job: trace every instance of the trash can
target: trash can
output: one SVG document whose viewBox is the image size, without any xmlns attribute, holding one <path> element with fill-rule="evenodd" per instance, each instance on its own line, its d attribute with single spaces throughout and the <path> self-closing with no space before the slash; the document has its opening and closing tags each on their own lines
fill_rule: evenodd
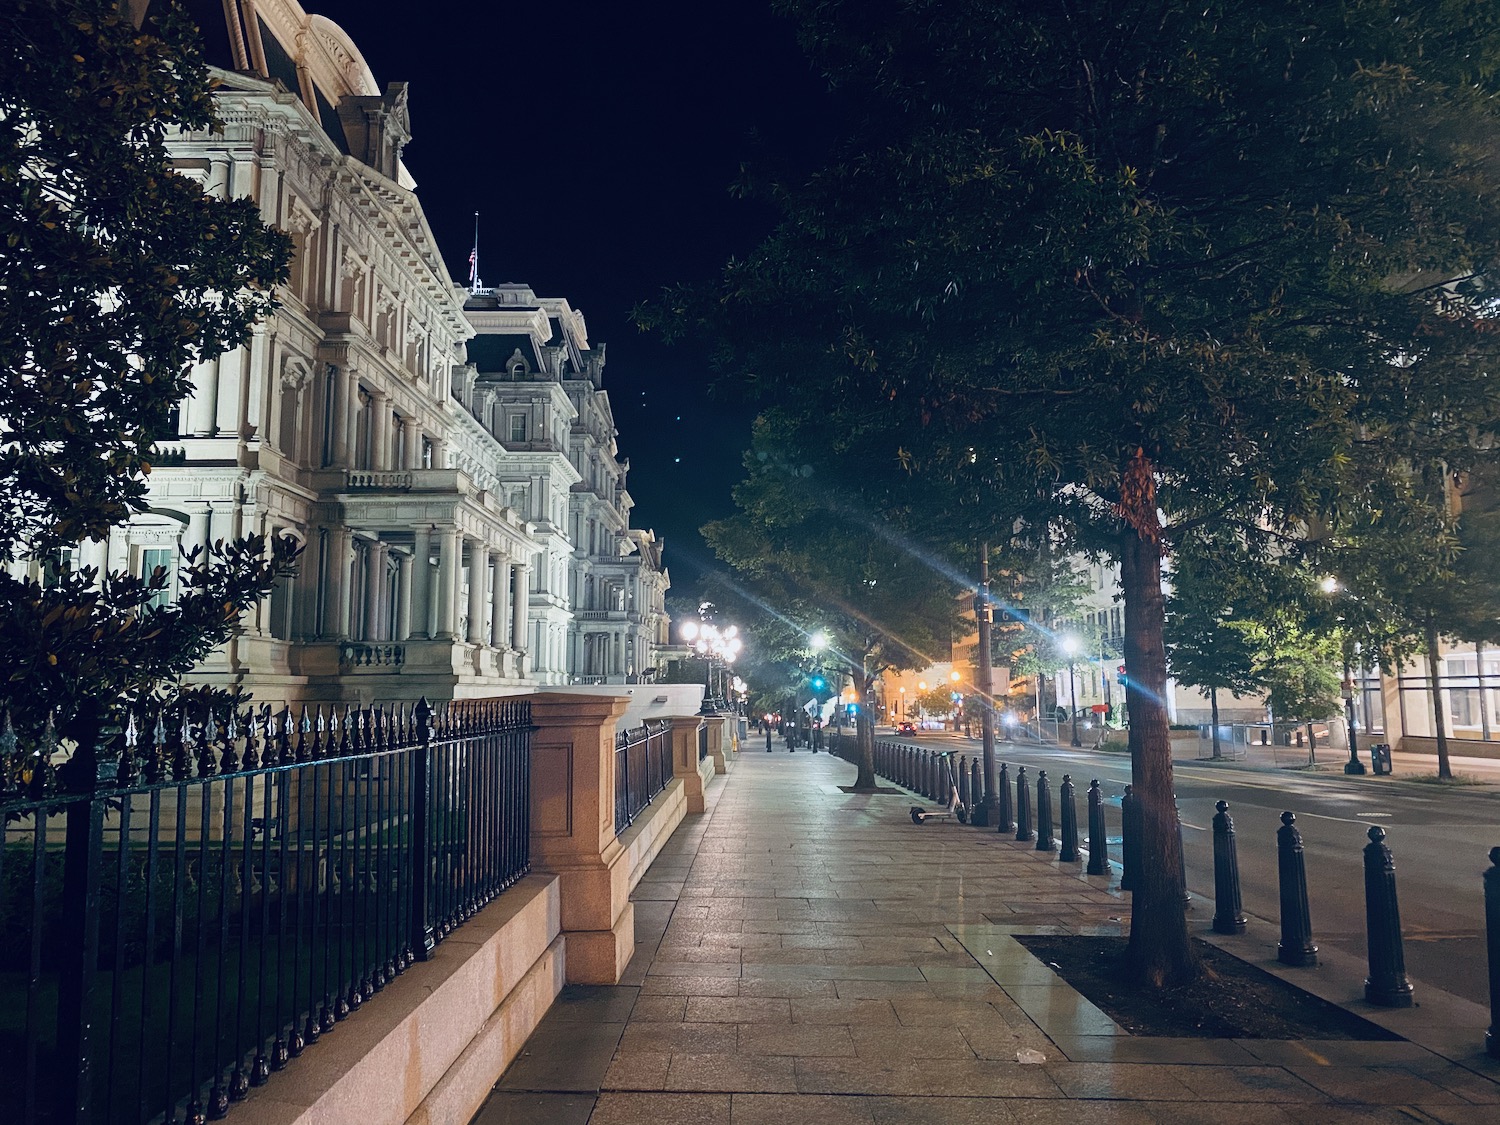
<svg viewBox="0 0 1500 1125">
<path fill-rule="evenodd" d="M 1388 775 L 1392 773 L 1391 745 L 1382 743 L 1372 744 L 1370 748 L 1372 772 L 1377 775 Z"/>
</svg>

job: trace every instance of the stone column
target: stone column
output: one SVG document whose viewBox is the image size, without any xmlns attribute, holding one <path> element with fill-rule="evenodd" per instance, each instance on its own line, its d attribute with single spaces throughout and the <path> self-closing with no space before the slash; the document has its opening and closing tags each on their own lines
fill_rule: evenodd
<svg viewBox="0 0 1500 1125">
<path fill-rule="evenodd" d="M 414 558 L 397 554 L 398 578 L 398 600 L 395 616 L 395 626 L 392 639 L 404 642 L 412 636 L 412 582 L 414 571 Z"/>
<path fill-rule="evenodd" d="M 459 559 L 459 533 L 456 526 L 440 529 L 439 543 L 437 614 L 435 632 L 438 638 L 451 640 L 456 639 L 457 627 L 457 582 Z"/>
<path fill-rule="evenodd" d="M 190 550 L 195 547 L 206 549 L 209 537 L 209 513 L 207 508 L 190 512 L 188 525 L 184 538 L 183 546 Z M 204 553 L 200 551 L 193 565 L 201 565 L 204 561 Z"/>
<path fill-rule="evenodd" d="M 375 391 L 372 396 L 371 415 L 372 467 L 376 470 L 387 470 L 393 468 L 391 461 L 392 418 L 389 395 L 382 391 Z"/>
<path fill-rule="evenodd" d="M 494 564 L 489 575 L 490 582 L 491 612 L 489 642 L 492 647 L 499 649 L 505 649 L 507 579 L 506 561 L 503 554 L 497 551 L 489 552 L 489 559 Z"/>
<path fill-rule="evenodd" d="M 484 617 L 488 553 L 480 539 L 468 539 L 467 546 L 469 570 L 467 640 L 472 644 L 478 645 L 483 644 L 486 635 Z"/>
<path fill-rule="evenodd" d="M 431 610 L 432 606 L 430 554 L 431 550 L 431 533 L 428 527 L 419 527 L 414 530 L 414 548 L 408 583 L 413 620 L 411 636 L 425 638 L 431 637 Z"/>
<path fill-rule="evenodd" d="M 344 526 L 329 529 L 330 563 L 328 569 L 329 588 L 327 602 L 331 620 L 328 624 L 327 634 L 340 641 L 348 639 L 350 620 L 350 592 L 352 532 Z"/>
<path fill-rule="evenodd" d="M 357 372 L 350 370 L 345 388 L 346 394 L 344 406 L 345 420 L 345 454 L 342 467 L 350 468 L 354 467 L 357 453 L 358 417 L 360 410 L 360 387 Z"/>
<path fill-rule="evenodd" d="M 401 467 L 410 470 L 422 469 L 422 452 L 423 434 L 415 418 L 409 418 L 407 422 L 406 463 Z"/>
<path fill-rule="evenodd" d="M 624 698 L 540 693 L 531 696 L 532 720 L 537 728 L 531 740 L 531 857 L 535 869 L 558 874 L 561 886 L 561 927 L 567 939 L 567 982 L 584 984 L 616 984 L 634 951 L 634 908 L 630 898 L 630 861 L 614 832 L 615 726 L 629 704 Z"/>
<path fill-rule="evenodd" d="M 208 539 L 209 543 L 227 542 L 235 538 L 236 528 L 236 512 L 234 503 L 230 501 L 219 501 L 211 504 L 208 519 Z"/>
<path fill-rule="evenodd" d="M 527 647 L 526 631 L 529 602 L 528 577 L 528 566 L 522 562 L 512 567 L 512 648 L 523 653 Z"/>
<path fill-rule="evenodd" d="M 390 545 L 378 540 L 367 547 L 366 596 L 367 639 L 373 641 L 389 640 L 391 635 L 392 608 L 387 599 L 386 577 Z"/>
<path fill-rule="evenodd" d="M 689 717 L 674 717 L 670 719 L 674 777 L 683 779 L 688 813 L 703 813 L 705 809 L 704 782 L 698 755 L 698 745 L 699 731 L 704 721 L 702 717 L 694 715 Z"/>
<path fill-rule="evenodd" d="M 349 405 L 350 398 L 354 396 L 355 381 L 352 371 L 346 367 L 336 368 L 336 377 L 324 385 L 333 389 L 334 400 L 324 404 L 325 410 L 331 414 L 333 421 L 332 462 L 334 466 L 346 467 L 349 463 L 351 434 L 350 425 L 352 415 Z"/>
</svg>

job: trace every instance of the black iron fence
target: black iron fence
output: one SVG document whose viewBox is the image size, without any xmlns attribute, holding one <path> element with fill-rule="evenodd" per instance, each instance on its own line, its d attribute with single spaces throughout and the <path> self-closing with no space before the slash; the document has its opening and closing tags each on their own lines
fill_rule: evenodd
<svg viewBox="0 0 1500 1125">
<path fill-rule="evenodd" d="M 673 774 L 670 732 L 670 723 L 663 721 L 648 721 L 641 727 L 619 733 L 616 740 L 615 827 L 617 834 L 628 828 L 639 814 L 671 781 Z"/>
<path fill-rule="evenodd" d="M 0 1122 L 143 1123 L 214 1120 L 324 1035 L 529 869 L 529 706 L 525 700 L 497 700 L 433 710 L 426 705 L 324 714 L 323 710 L 193 718 L 171 715 L 133 716 L 127 729 L 105 729 L 61 760 L 54 737 L 23 747 L 5 722 L 0 749 Z"/>
</svg>

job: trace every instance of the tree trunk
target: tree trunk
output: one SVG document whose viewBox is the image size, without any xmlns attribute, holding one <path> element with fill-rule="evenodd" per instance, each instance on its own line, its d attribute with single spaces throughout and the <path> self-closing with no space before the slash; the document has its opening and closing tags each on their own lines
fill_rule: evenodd
<svg viewBox="0 0 1500 1125">
<path fill-rule="evenodd" d="M 1216 687 L 1210 687 L 1211 720 L 1212 758 L 1216 760 L 1221 759 L 1222 755 L 1219 731 L 1219 712 Z"/>
<path fill-rule="evenodd" d="M 1429 619 L 1424 632 L 1429 670 L 1429 679 L 1433 706 L 1438 765 L 1438 778 L 1451 780 L 1452 776 L 1443 710 L 1442 691 L 1439 676 L 1439 636 L 1436 628 Z"/>
<path fill-rule="evenodd" d="M 1308 737 L 1309 749 L 1309 756 L 1308 765 L 1316 765 L 1316 737 L 1314 731 L 1313 724 L 1310 720 L 1305 723 Z"/>
<path fill-rule="evenodd" d="M 1152 466 L 1140 450 L 1130 461 L 1122 486 L 1122 513 L 1127 525 L 1121 539 L 1121 583 L 1125 618 L 1124 650 L 1127 673 L 1127 703 L 1130 715 L 1129 742 L 1142 857 L 1132 895 L 1128 958 L 1134 976 L 1154 988 L 1193 979 L 1199 968 L 1190 942 L 1184 912 L 1184 884 L 1166 701 L 1167 672 L 1163 639 L 1164 605 L 1161 581 L 1162 552 Z"/>
<path fill-rule="evenodd" d="M 872 791 L 878 787 L 873 765 L 873 726 L 875 677 L 869 674 L 863 660 L 858 674 L 859 692 L 861 703 L 857 716 L 856 733 L 858 760 L 857 775 L 852 789 L 858 791 Z"/>
</svg>

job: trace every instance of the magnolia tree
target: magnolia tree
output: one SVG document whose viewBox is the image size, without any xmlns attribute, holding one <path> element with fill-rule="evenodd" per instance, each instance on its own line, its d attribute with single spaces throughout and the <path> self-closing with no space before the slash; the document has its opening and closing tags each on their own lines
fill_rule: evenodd
<svg viewBox="0 0 1500 1125">
<path fill-rule="evenodd" d="M 12 0 L 0 14 L 0 314 L 0 624 L 0 707 L 19 731 L 36 733 L 51 715 L 63 735 L 78 731 L 122 700 L 140 697 L 174 681 L 233 631 L 241 612 L 266 594 L 296 555 L 291 545 L 254 539 L 219 544 L 184 561 L 176 604 L 164 604 L 165 569 L 141 577 L 73 568 L 74 547 L 102 537 L 148 505 L 146 483 L 157 442 L 175 436 L 178 406 L 191 389 L 191 368 L 237 345 L 273 304 L 272 288 L 285 276 L 290 243 L 265 223 L 250 199 L 213 199 L 174 168 L 165 144 L 172 131 L 215 129 L 213 95 L 194 27 L 175 9 L 139 30 L 115 0 Z"/>
</svg>

